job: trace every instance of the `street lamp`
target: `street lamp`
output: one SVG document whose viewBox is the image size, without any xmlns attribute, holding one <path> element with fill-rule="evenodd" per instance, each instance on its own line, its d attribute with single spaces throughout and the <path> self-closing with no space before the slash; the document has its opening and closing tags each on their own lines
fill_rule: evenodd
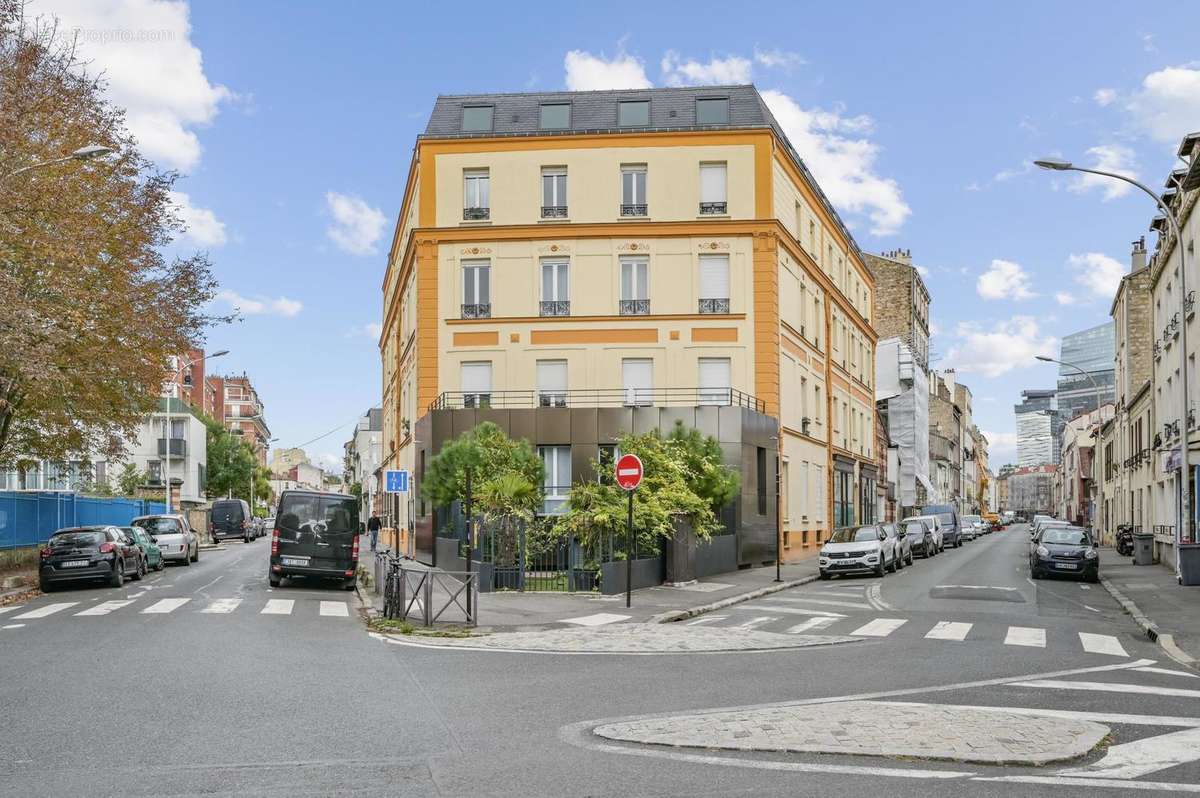
<svg viewBox="0 0 1200 798">
<path fill-rule="evenodd" d="M 28 171 L 71 161 L 87 161 L 114 152 L 113 148 L 92 144 L 80 148 L 65 156 L 36 163 L 20 168 L 0 178 L 2 180 L 9 178 Z"/>
<path fill-rule="evenodd" d="M 1134 186 L 1152 198 L 1166 219 L 1176 240 L 1180 256 L 1179 294 L 1181 326 L 1180 382 L 1182 397 L 1181 421 L 1180 506 L 1180 517 L 1175 536 L 1177 581 L 1182 582 L 1181 563 L 1181 548 L 1184 523 L 1191 526 L 1190 471 L 1188 414 L 1190 409 L 1189 390 L 1186 299 L 1187 295 L 1187 273 L 1186 268 L 1187 246 L 1183 238 L 1179 220 L 1162 198 L 1146 185 L 1130 177 L 1112 172 L 1075 166 L 1071 162 L 1057 158 L 1044 158 L 1033 161 L 1040 168 L 1057 171 L 1076 171 L 1119 180 Z"/>
<path fill-rule="evenodd" d="M 164 423 L 164 456 L 165 514 L 171 514 L 171 472 L 170 433 L 171 409 L 170 401 L 171 398 L 168 394 L 165 398 Z M 193 361 L 190 361 L 176 369 L 172 376 L 172 383 L 183 370 L 206 360 L 217 358 L 229 354 L 229 350 L 220 350 Z M 101 147 L 95 148 L 85 148 L 76 152 L 91 149 L 106 149 Z"/>
</svg>

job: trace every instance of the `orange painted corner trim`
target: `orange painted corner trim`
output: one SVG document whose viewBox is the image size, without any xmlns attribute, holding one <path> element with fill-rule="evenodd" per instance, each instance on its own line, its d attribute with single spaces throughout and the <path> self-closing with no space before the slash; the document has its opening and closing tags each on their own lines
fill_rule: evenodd
<svg viewBox="0 0 1200 798">
<path fill-rule="evenodd" d="M 738 342 L 738 328 L 734 327 L 721 328 L 711 327 L 695 327 L 691 329 L 691 340 L 694 342 Z"/>
<path fill-rule="evenodd" d="M 530 323 L 543 324 L 556 324 L 578 322 L 594 323 L 632 322 L 641 324 L 658 321 L 737 321 L 746 319 L 745 313 L 717 314 L 657 314 L 630 316 L 614 315 L 564 316 L 555 317 L 529 316 L 491 317 L 484 319 L 471 319 L 448 318 L 443 321 L 448 325 L 526 324 Z"/>
<path fill-rule="evenodd" d="M 453 346 L 495 346 L 499 344 L 499 333 L 496 331 L 479 331 L 477 332 L 457 332 L 453 334 Z"/>
<path fill-rule="evenodd" d="M 532 330 L 530 334 L 531 344 L 540 345 L 569 344 L 645 343 L 657 343 L 659 331 L 655 328 L 618 328 L 616 329 L 578 329 Z"/>
</svg>

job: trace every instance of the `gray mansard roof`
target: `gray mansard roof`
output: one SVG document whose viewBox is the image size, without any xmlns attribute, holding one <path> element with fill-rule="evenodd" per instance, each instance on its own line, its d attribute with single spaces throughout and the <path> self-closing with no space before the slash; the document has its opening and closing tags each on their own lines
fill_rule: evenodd
<svg viewBox="0 0 1200 798">
<path fill-rule="evenodd" d="M 738 85 L 571 92 L 492 93 L 465 95 L 439 95 L 421 138 L 433 139 L 518 136 L 575 135 L 591 133 L 622 133 L 769 128 L 774 130 L 855 249 L 857 243 L 772 114 L 755 85 Z M 698 124 L 696 118 L 696 99 L 729 98 L 729 122 L 722 124 Z M 619 101 L 650 100 L 649 124 L 645 126 L 619 126 L 617 118 Z M 570 103 L 570 126 L 562 129 L 541 129 L 540 124 L 540 105 Z M 492 129 L 488 131 L 463 131 L 463 108 L 490 105 L 493 109 Z"/>
</svg>

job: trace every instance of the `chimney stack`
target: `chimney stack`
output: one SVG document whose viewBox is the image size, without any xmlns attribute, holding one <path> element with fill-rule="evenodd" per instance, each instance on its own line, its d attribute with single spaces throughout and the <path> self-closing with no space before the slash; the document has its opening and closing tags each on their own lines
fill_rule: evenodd
<svg viewBox="0 0 1200 798">
<path fill-rule="evenodd" d="M 885 251 L 882 255 L 889 259 L 911 266 L 912 264 L 911 249 L 895 249 L 897 250 Z"/>
<path fill-rule="evenodd" d="M 1131 264 L 1131 272 L 1135 272 L 1146 267 L 1146 258 L 1145 237 L 1143 236 L 1132 243 Z"/>
</svg>

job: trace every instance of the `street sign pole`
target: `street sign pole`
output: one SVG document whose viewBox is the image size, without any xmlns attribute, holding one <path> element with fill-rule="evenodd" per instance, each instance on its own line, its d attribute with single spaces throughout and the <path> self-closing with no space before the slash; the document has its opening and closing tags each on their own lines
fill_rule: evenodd
<svg viewBox="0 0 1200 798">
<path fill-rule="evenodd" d="M 626 594 L 626 609 L 631 607 L 632 556 L 633 546 L 633 522 L 634 490 L 628 491 L 628 514 L 627 537 L 626 576 L 627 585 Z"/>
</svg>

